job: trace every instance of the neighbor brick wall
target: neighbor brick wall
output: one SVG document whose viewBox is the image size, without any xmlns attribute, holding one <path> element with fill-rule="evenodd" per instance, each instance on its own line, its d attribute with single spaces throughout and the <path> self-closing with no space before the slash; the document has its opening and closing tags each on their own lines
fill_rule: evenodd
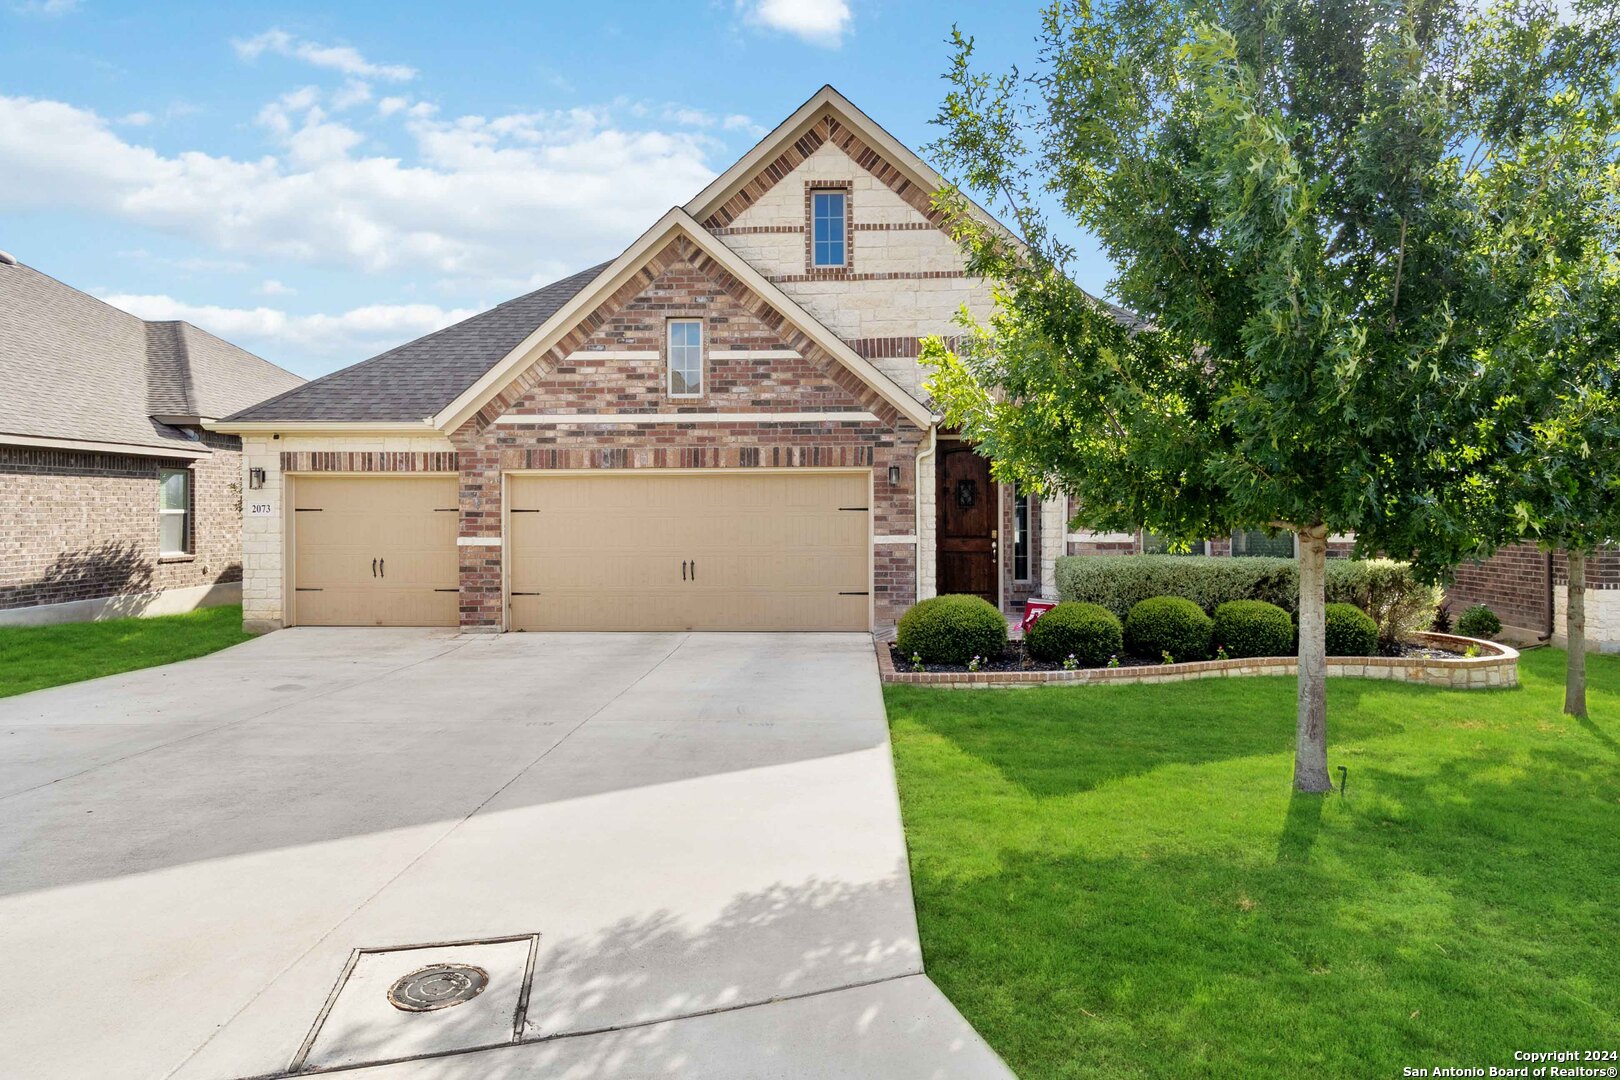
<svg viewBox="0 0 1620 1080">
<path fill-rule="evenodd" d="M 1470 606 L 1483 603 L 1492 609 L 1505 624 L 1539 632 L 1545 632 L 1548 615 L 1546 556 L 1535 544 L 1518 544 L 1503 548 L 1488 560 L 1465 562 L 1457 568 L 1455 580 L 1448 590 L 1447 601 L 1454 617 Z"/>
<path fill-rule="evenodd" d="M 238 581 L 241 577 L 240 519 L 237 502 L 241 455 L 237 438 L 202 432 L 201 442 L 215 452 L 204 459 L 170 459 L 0 446 L 0 577 L 0 610 Z M 192 555 L 176 559 L 159 558 L 158 477 L 160 469 L 190 467 L 192 474 Z"/>
</svg>

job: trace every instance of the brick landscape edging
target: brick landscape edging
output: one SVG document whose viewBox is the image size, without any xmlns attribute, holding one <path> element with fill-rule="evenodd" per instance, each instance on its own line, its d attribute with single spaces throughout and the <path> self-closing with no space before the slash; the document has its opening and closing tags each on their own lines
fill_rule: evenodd
<svg viewBox="0 0 1620 1080">
<path fill-rule="evenodd" d="M 1297 674 L 1297 660 L 1292 656 L 1202 661 L 1143 667 L 1089 668 L 1072 671 L 916 672 L 895 670 L 888 641 L 875 642 L 882 682 L 959 689 L 1013 688 L 1047 684 L 1117 685 L 1174 682 L 1207 678 Z M 1471 658 L 1338 657 L 1327 660 L 1327 675 L 1384 679 L 1459 689 L 1485 689 L 1517 686 L 1518 651 L 1500 643 L 1446 634 L 1422 633 L 1414 635 L 1414 644 L 1461 650 L 1477 645 L 1482 655 Z"/>
</svg>

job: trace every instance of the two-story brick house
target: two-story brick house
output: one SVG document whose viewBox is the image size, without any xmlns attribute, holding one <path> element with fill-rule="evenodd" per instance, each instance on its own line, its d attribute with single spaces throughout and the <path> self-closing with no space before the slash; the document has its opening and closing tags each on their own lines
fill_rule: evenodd
<svg viewBox="0 0 1620 1080">
<path fill-rule="evenodd" d="M 924 162 L 828 86 L 684 206 L 673 208 L 615 259 L 236 414 L 214 429 L 241 436 L 255 485 L 244 494 L 245 619 L 252 624 L 458 625 L 464 629 L 864 629 L 893 622 L 914 600 L 941 592 L 973 592 L 1005 605 L 1050 586 L 1054 559 L 1065 551 L 1064 507 L 1038 504 L 990 480 L 985 461 L 939 427 L 915 359 L 922 337 L 954 333 L 957 310 L 988 314 L 990 287 L 969 275 L 930 200 L 941 180 Z"/>
</svg>

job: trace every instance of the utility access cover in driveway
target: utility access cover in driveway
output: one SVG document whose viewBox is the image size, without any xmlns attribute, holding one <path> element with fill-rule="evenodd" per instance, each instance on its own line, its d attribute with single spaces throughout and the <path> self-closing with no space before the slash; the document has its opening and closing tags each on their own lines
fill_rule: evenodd
<svg viewBox="0 0 1620 1080">
<path fill-rule="evenodd" d="M 522 1031 L 539 935 L 528 935 L 502 940 L 355 950 L 289 1071 L 360 1065 L 506 1045 L 516 1040 Z"/>
</svg>

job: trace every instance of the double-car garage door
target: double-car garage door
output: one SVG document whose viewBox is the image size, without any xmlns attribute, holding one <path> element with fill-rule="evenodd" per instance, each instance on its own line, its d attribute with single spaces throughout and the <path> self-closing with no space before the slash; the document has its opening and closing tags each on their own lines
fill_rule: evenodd
<svg viewBox="0 0 1620 1080">
<path fill-rule="evenodd" d="M 527 630 L 862 630 L 870 628 L 870 473 L 864 472 L 665 473 L 629 470 L 571 474 L 512 474 L 505 479 L 508 628 Z M 295 482 L 295 622 L 332 625 L 454 625 L 458 619 L 456 550 L 456 478 L 300 477 Z"/>
</svg>

